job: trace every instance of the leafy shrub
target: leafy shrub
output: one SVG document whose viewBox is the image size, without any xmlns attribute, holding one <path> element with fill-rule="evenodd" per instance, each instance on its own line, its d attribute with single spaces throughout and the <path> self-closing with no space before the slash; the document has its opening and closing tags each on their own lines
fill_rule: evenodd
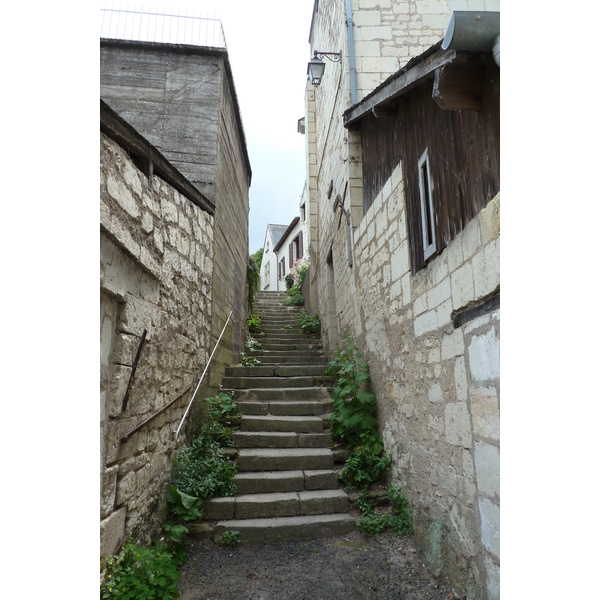
<svg viewBox="0 0 600 600">
<path fill-rule="evenodd" d="M 232 429 L 227 426 L 229 420 L 240 415 L 239 408 L 233 397 L 233 393 L 228 394 L 221 392 L 217 396 L 204 399 L 209 405 L 208 416 L 198 435 L 191 444 L 180 449 L 175 456 L 172 475 L 172 483 L 178 493 L 178 498 L 171 492 L 169 500 L 172 512 L 179 516 L 177 512 L 179 504 L 190 504 L 192 500 L 186 499 L 185 495 L 201 501 L 217 495 L 230 496 L 236 494 L 236 487 L 233 479 L 238 466 L 224 455 L 223 447 L 232 446 Z"/>
<path fill-rule="evenodd" d="M 317 314 L 311 317 L 305 309 L 302 309 L 300 318 L 299 319 L 300 328 L 304 334 L 313 335 L 319 333 L 321 328 L 321 324 Z"/>
<path fill-rule="evenodd" d="M 250 255 L 248 260 L 247 271 L 248 299 L 248 312 L 253 312 L 255 300 L 255 295 L 259 288 L 260 284 L 260 262 L 257 258 L 256 253 L 254 255 Z M 261 252 L 260 260 L 262 260 L 262 254 Z"/>
<path fill-rule="evenodd" d="M 101 587 L 101 599 L 106 600 L 112 599 L 135 600 L 170 600 L 180 597 L 176 587 L 180 574 L 178 568 L 181 564 L 175 556 L 160 544 L 149 548 L 140 547 L 130 539 L 119 554 L 107 560 L 107 576 Z"/>
<path fill-rule="evenodd" d="M 373 509 L 368 502 L 366 491 L 364 490 L 360 493 L 357 502 L 358 507 L 361 512 L 362 516 L 357 525 L 359 530 L 369 536 L 376 535 L 382 533 L 387 527 L 391 527 L 395 534 L 399 537 L 413 533 L 412 516 L 408 508 L 408 501 L 401 491 L 390 486 L 388 490 L 388 500 L 390 501 L 391 511 L 385 514 L 380 513 L 377 509 Z"/>
<path fill-rule="evenodd" d="M 293 281 L 293 285 L 287 289 L 288 296 L 284 299 L 284 304 L 290 306 L 300 306 L 304 304 L 304 298 L 302 292 L 302 285 L 309 268 L 309 263 L 308 259 L 301 259 L 290 269 L 290 273 L 286 276 L 286 288 L 287 286 L 287 277 L 289 276 Z"/>
<path fill-rule="evenodd" d="M 329 363 L 328 373 L 338 375 L 333 392 L 333 401 L 334 411 L 331 418 L 331 430 L 332 434 L 344 440 L 350 449 L 361 445 L 377 455 L 383 450 L 383 442 L 378 432 L 378 422 L 376 416 L 377 403 L 375 395 L 369 389 L 370 378 L 368 366 L 362 359 L 363 355 L 356 347 L 352 338 L 348 334 L 334 355 L 334 360 Z"/>
<path fill-rule="evenodd" d="M 349 487 L 362 489 L 366 488 L 373 482 L 381 478 L 385 474 L 391 463 L 391 458 L 381 453 L 375 453 L 372 449 L 358 446 L 352 450 L 343 467 L 340 473 L 341 480 Z"/>
<path fill-rule="evenodd" d="M 261 315 L 253 313 L 248 319 L 248 331 L 251 333 L 260 333 L 262 330 Z"/>
<path fill-rule="evenodd" d="M 289 290 L 294 284 L 294 280 L 293 276 L 289 273 L 286 275 L 285 276 L 285 280 L 286 290 Z"/>
</svg>

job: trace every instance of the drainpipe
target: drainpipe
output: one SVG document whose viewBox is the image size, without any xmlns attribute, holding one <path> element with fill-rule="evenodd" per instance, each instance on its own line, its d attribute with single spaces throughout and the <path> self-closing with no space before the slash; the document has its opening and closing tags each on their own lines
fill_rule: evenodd
<svg viewBox="0 0 600 600">
<path fill-rule="evenodd" d="M 442 49 L 454 49 L 459 51 L 476 52 L 482 52 L 491 51 L 499 67 L 500 37 L 500 11 L 453 11 L 445 36 L 442 42 Z"/>
<path fill-rule="evenodd" d="M 353 28 L 352 13 L 351 0 L 346 0 L 347 25 L 348 29 L 348 50 L 350 65 L 351 98 L 352 105 L 357 104 L 356 77 L 355 59 L 354 48 Z"/>
</svg>

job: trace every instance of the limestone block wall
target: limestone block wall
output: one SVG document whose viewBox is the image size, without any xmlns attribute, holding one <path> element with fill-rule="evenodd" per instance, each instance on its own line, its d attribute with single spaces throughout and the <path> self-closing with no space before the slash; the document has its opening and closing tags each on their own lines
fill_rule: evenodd
<svg viewBox="0 0 600 600">
<path fill-rule="evenodd" d="M 405 65 L 408 61 L 439 41 L 444 37 L 452 13 L 445 0 L 352 0 L 356 65 L 357 73 L 357 102 L 363 98 L 387 78 Z"/>
<path fill-rule="evenodd" d="M 406 492 L 415 511 L 416 533 L 428 565 L 468 598 L 489 600 L 499 598 L 499 312 L 498 307 L 454 327 L 452 314 L 493 293 L 499 287 L 499 194 L 425 269 L 411 275 L 402 178 L 402 164 L 398 166 L 353 233 L 353 267 L 347 265 L 343 230 L 325 231 L 322 238 L 331 240 L 333 264 L 329 268 L 335 279 L 334 297 L 339 331 L 347 330 L 356 337 L 370 367 L 386 449 L 393 457 L 392 480 Z M 327 275 L 319 275 L 320 314 L 328 313 Z"/>
<path fill-rule="evenodd" d="M 166 493 L 170 479 L 172 453 L 175 446 L 175 433 L 189 399 L 189 392 L 158 418 L 122 444 L 121 437 L 166 405 L 191 384 L 195 384 L 207 361 L 211 347 L 210 337 L 214 223 L 213 218 L 156 175 L 149 178 L 140 170 L 122 147 L 101 133 L 100 211 L 101 219 L 100 254 L 101 363 L 100 417 L 101 439 L 100 463 L 101 485 L 101 557 L 116 552 L 120 541 L 131 535 L 144 543 L 150 542 L 162 524 L 166 506 Z M 147 333 L 138 362 L 126 409 L 122 405 L 144 329 Z"/>
</svg>

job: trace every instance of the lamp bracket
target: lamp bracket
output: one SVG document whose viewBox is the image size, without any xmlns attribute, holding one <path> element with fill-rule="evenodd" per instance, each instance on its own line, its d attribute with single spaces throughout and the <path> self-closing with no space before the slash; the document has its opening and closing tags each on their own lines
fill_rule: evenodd
<svg viewBox="0 0 600 600">
<path fill-rule="evenodd" d="M 333 62 L 340 62 L 342 55 L 342 51 L 338 52 L 321 52 L 315 50 L 314 53 L 313 59 L 316 58 L 322 59 L 324 57 Z"/>
</svg>

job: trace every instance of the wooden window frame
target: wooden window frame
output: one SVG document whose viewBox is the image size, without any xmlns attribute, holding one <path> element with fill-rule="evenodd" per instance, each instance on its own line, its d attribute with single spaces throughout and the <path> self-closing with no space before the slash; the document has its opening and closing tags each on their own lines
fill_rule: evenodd
<svg viewBox="0 0 600 600">
<path fill-rule="evenodd" d="M 423 246 L 423 255 L 425 262 L 436 253 L 437 249 L 435 214 L 433 199 L 433 190 L 428 151 L 427 147 L 418 161 L 419 190 L 420 196 L 421 222 L 421 230 Z"/>
</svg>

